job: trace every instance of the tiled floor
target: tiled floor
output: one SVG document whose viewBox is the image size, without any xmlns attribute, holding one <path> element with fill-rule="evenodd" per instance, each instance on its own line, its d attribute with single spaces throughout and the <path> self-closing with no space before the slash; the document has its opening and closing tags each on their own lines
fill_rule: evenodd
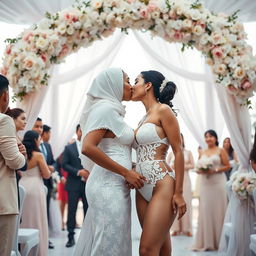
<svg viewBox="0 0 256 256">
<path fill-rule="evenodd" d="M 172 238 L 173 250 L 173 256 L 217 256 L 217 252 L 193 252 L 187 249 L 193 242 L 193 238 L 184 237 L 182 236 L 177 236 L 179 237 L 174 237 Z M 74 247 L 70 248 L 65 248 L 65 244 L 67 241 L 67 233 L 66 231 L 62 231 L 61 236 L 58 238 L 51 238 L 51 240 L 54 244 L 55 245 L 55 249 L 51 250 L 49 250 L 49 256 L 73 256 Z M 138 251 L 139 244 L 139 240 L 135 238 L 133 238 L 133 256 L 139 256 Z M 77 239 L 80 231 L 81 230 L 77 229 L 76 233 L 76 241 Z"/>
</svg>

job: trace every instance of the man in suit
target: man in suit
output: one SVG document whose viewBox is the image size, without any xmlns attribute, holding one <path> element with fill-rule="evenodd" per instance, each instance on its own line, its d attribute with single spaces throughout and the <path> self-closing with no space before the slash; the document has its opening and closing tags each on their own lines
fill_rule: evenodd
<svg viewBox="0 0 256 256">
<path fill-rule="evenodd" d="M 66 146 L 63 153 L 62 164 L 63 169 L 68 172 L 68 175 L 65 188 L 68 192 L 68 218 L 67 222 L 68 236 L 68 241 L 65 247 L 72 247 L 75 243 L 74 236 L 75 232 L 74 231 L 76 223 L 76 214 L 79 198 L 82 198 L 84 214 L 85 217 L 88 206 L 85 194 L 85 183 L 90 173 L 82 167 L 80 158 L 79 157 L 79 153 L 81 150 L 81 140 L 82 134 L 81 130 L 80 125 L 77 125 L 76 131 L 77 137 L 76 141 Z"/>
<path fill-rule="evenodd" d="M 48 167 L 51 172 L 55 171 L 54 170 L 53 164 L 55 163 L 52 152 L 50 144 L 48 142 L 44 142 L 43 138 L 48 139 L 49 142 L 50 136 L 50 127 L 48 126 L 44 126 L 42 121 L 42 119 L 38 117 L 32 129 L 40 134 L 41 138 L 40 150 L 43 154 L 47 163 Z M 43 179 L 44 183 L 48 190 L 46 199 L 47 201 L 47 210 L 48 224 L 49 222 L 49 214 L 50 200 L 53 187 L 53 181 L 51 176 L 49 179 Z M 54 246 L 50 240 L 49 242 L 49 249 L 53 249 L 55 247 Z M 45 127 L 46 130 L 44 132 L 44 127 Z"/>
<path fill-rule="evenodd" d="M 16 175 L 15 170 L 21 168 L 25 165 L 26 159 L 25 160 L 26 151 L 24 145 L 20 143 L 19 145 L 17 144 L 16 133 L 14 122 L 12 118 L 4 114 L 8 106 L 9 102 L 9 91 L 8 87 L 9 83 L 7 79 L 4 76 L 0 75 L 0 255 L 10 255 L 11 253 L 12 245 L 15 232 L 16 215 L 19 213 L 18 208 L 18 199 Z"/>
</svg>

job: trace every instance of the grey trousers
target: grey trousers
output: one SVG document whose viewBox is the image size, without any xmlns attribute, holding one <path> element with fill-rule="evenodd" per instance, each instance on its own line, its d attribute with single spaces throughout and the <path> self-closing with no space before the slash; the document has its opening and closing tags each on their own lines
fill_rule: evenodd
<svg viewBox="0 0 256 256">
<path fill-rule="evenodd" d="M 12 246 L 14 238 L 15 233 L 16 221 L 16 214 L 11 214 L 9 215 L 0 215 L 0 255 L 3 256 L 10 256 L 12 250 Z"/>
</svg>

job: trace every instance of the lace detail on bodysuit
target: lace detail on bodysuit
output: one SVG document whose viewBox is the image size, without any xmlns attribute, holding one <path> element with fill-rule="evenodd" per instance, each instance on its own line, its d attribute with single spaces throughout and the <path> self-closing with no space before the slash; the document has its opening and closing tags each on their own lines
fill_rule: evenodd
<svg viewBox="0 0 256 256">
<path fill-rule="evenodd" d="M 175 172 L 170 171 L 166 168 L 164 159 L 159 160 L 155 159 L 156 153 L 157 148 L 164 144 L 169 145 L 167 138 L 160 139 L 156 131 L 155 124 L 151 123 L 144 123 L 138 130 L 136 135 L 137 147 L 136 149 L 137 153 L 137 159 L 136 170 L 140 173 L 146 178 L 148 182 L 154 186 L 156 185 L 156 182 L 164 178 L 168 174 L 175 180 Z M 162 166 L 165 166 L 166 170 L 164 170 L 159 163 L 163 162 Z"/>
</svg>

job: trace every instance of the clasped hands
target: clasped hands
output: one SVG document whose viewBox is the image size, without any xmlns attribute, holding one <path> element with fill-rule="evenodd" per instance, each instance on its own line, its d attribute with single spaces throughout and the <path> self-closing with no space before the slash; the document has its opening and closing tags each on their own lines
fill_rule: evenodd
<svg viewBox="0 0 256 256">
<path fill-rule="evenodd" d="M 128 188 L 132 189 L 136 188 L 134 189 L 139 189 L 143 187 L 144 186 L 144 182 L 147 181 L 145 177 L 141 175 L 133 169 L 131 171 L 127 171 L 126 175 L 124 177 L 126 181 L 126 186 L 127 184 Z"/>
</svg>

